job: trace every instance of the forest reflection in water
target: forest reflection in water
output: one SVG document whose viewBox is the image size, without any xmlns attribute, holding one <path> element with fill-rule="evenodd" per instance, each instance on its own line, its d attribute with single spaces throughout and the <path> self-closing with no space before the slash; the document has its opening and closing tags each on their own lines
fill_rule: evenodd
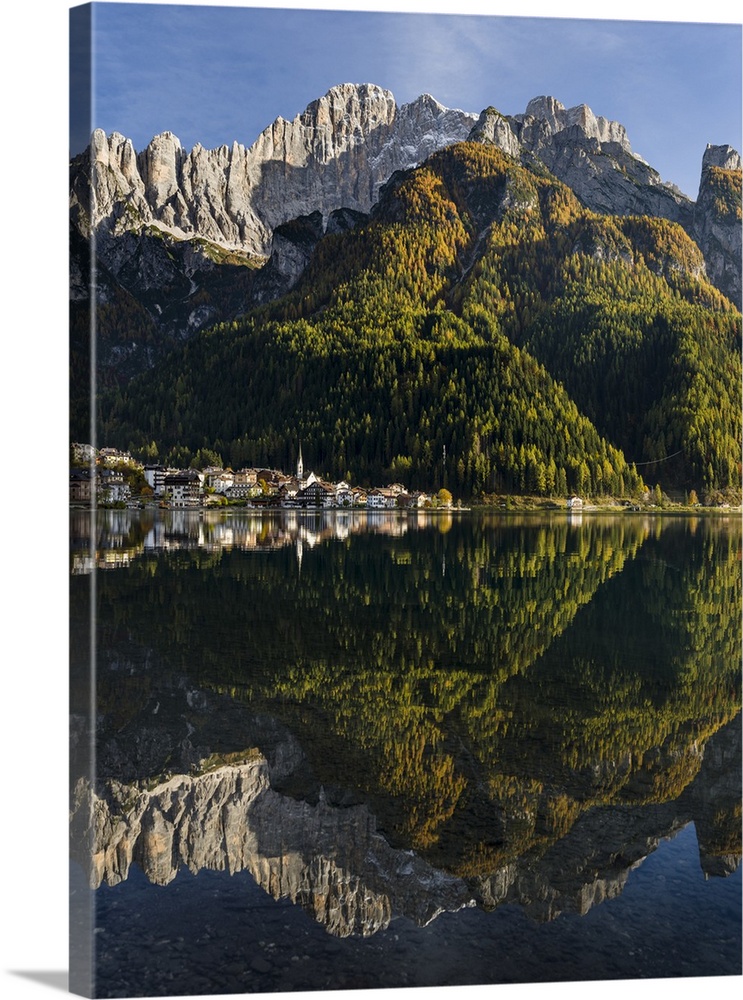
<svg viewBox="0 0 743 1000">
<path fill-rule="evenodd" d="M 515 902 L 537 922 L 583 913 L 621 893 L 631 871 L 662 840 L 694 822 L 701 876 L 740 875 L 740 719 L 741 529 L 736 518 L 552 517 L 280 515 L 105 512 L 92 527 L 82 514 L 72 516 L 71 595 L 73 627 L 84 633 L 90 595 L 95 594 L 97 628 L 97 781 L 73 783 L 73 850 L 92 835 L 95 862 L 86 868 L 91 886 L 118 886 L 140 867 L 153 885 L 171 884 L 180 870 L 246 872 L 274 898 L 294 901 L 337 939 L 378 935 L 398 916 L 424 927 L 439 913 L 476 907 L 484 912 Z M 86 664 L 81 660 L 73 700 L 74 747 L 84 745 Z M 720 932 L 735 935 L 740 910 L 721 919 Z M 715 974 L 671 968 L 666 975 Z"/>
</svg>

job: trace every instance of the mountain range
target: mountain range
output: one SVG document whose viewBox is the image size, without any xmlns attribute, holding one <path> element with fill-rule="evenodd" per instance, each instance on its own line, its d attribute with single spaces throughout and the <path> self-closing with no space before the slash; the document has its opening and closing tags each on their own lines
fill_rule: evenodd
<svg viewBox="0 0 743 1000">
<path fill-rule="evenodd" d="M 139 154 L 126 137 L 94 131 L 89 148 L 71 162 L 71 234 L 72 434 L 85 434 L 91 261 L 95 262 L 97 356 L 101 433 L 120 444 L 192 457 L 199 448 L 217 448 L 228 461 L 289 462 L 298 437 L 316 441 L 316 461 L 363 479 L 372 472 L 445 478 L 462 490 L 607 486 L 629 488 L 633 464 L 666 463 L 652 469 L 668 486 L 725 487 L 739 483 L 741 247 L 741 159 L 730 146 L 708 146 L 702 158 L 699 194 L 694 203 L 633 152 L 624 127 L 581 106 L 567 109 L 552 97 L 535 97 L 522 115 L 505 116 L 491 106 L 478 115 L 445 108 L 427 94 L 399 108 L 390 92 L 376 86 L 346 84 L 332 89 L 289 123 L 280 117 L 250 145 L 185 151 L 172 133 L 159 135 Z M 443 433 L 411 436 L 408 424 L 372 442 L 362 428 L 398 407 L 420 421 L 426 388 L 416 372 L 422 353 L 445 368 L 462 413 L 445 415 Z M 476 413 L 467 400 L 483 390 L 512 414 L 535 403 L 535 378 L 563 415 L 540 410 L 539 422 L 575 428 L 583 444 L 564 453 L 520 428 L 503 438 L 501 414 Z M 382 364 L 377 395 L 362 401 L 357 385 L 342 394 L 329 354 L 339 357 L 339 335 L 347 365 Z M 241 403 L 220 408 L 209 378 Z M 508 391 L 492 377 L 506 367 L 520 373 Z M 312 387 L 313 397 L 281 393 L 298 380 Z M 443 358 L 440 348 L 457 340 L 457 358 Z M 321 427 L 315 425 L 321 392 L 327 412 Z M 433 468 L 443 447 L 453 467 Z M 411 285 L 410 268 L 417 259 L 423 271 Z M 524 374 L 533 363 L 541 367 L 538 377 Z M 483 370 L 473 376 L 475 353 Z M 442 422 L 434 405 L 428 419 Z"/>
</svg>

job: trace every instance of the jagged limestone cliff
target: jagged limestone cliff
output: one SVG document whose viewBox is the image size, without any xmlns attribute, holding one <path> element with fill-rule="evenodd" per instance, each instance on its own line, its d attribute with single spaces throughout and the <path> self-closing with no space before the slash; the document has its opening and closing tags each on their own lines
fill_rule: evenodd
<svg viewBox="0 0 743 1000">
<path fill-rule="evenodd" d="M 152 225 L 181 238 L 200 237 L 225 247 L 264 256 L 270 252 L 273 230 L 284 222 L 319 211 L 326 221 L 332 211 L 343 208 L 367 213 L 377 198 L 380 185 L 396 170 L 413 166 L 441 147 L 465 139 L 477 117 L 443 107 L 427 94 L 398 109 L 391 93 L 376 86 L 347 84 L 335 87 L 290 122 L 278 117 L 248 149 L 238 143 L 209 151 L 198 145 L 188 153 L 170 131 L 155 137 L 143 152 L 136 154 L 130 141 L 117 133 L 107 137 L 101 130 L 94 131 L 89 149 L 73 166 L 73 218 L 79 227 L 93 229 L 100 237 Z M 108 257 L 105 241 L 100 250 Z"/>
<path fill-rule="evenodd" d="M 323 793 L 315 804 L 283 795 L 271 788 L 268 761 L 257 752 L 247 753 L 243 762 L 224 765 L 202 775 L 175 775 L 148 787 L 146 783 L 126 784 L 111 779 L 94 793 L 84 780 L 78 784 L 73 808 L 72 845 L 93 887 L 125 881 L 134 862 L 139 865 L 153 884 L 171 883 L 180 868 L 234 872 L 247 870 L 269 894 L 298 904 L 335 936 L 370 935 L 387 926 L 393 915 L 401 913 L 423 926 L 443 911 L 451 912 L 475 903 L 464 881 L 435 869 L 409 851 L 393 849 L 377 831 L 375 818 L 364 805 L 340 807 L 327 803 Z M 84 845 L 92 847 L 89 856 L 80 848 Z"/>
<path fill-rule="evenodd" d="M 703 158 L 700 186 L 694 213 L 694 234 L 704 256 L 709 278 L 741 308 L 741 237 L 743 230 L 741 223 L 741 155 L 728 145 L 708 145 Z"/>
</svg>

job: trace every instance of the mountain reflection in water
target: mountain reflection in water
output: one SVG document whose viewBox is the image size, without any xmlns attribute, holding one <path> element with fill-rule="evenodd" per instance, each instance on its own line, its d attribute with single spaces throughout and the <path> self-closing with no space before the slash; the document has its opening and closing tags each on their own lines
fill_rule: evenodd
<svg viewBox="0 0 743 1000">
<path fill-rule="evenodd" d="M 621 893 L 631 871 L 665 839 L 694 823 L 703 877 L 738 873 L 741 855 L 740 699 L 741 529 L 736 518 L 544 517 L 285 515 L 99 512 L 94 526 L 77 511 L 72 518 L 73 717 L 72 852 L 92 887 L 123 885 L 137 866 L 155 886 L 171 884 L 180 870 L 248 873 L 271 897 L 296 903 L 336 938 L 373 938 L 399 917 L 425 928 L 441 913 L 516 904 L 538 923 L 588 911 Z M 96 599 L 97 671 L 96 781 L 85 779 L 87 745 L 85 631 L 91 593 Z M 668 969 L 667 975 L 717 974 Z M 551 978 L 535 967 L 533 981 Z"/>
</svg>

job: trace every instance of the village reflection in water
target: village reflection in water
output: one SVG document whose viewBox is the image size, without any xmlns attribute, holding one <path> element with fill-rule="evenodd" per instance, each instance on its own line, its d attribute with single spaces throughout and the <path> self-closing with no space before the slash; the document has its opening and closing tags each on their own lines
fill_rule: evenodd
<svg viewBox="0 0 743 1000">
<path fill-rule="evenodd" d="M 296 546 L 299 561 L 306 546 L 310 548 L 328 539 L 343 540 L 357 533 L 376 533 L 399 537 L 410 531 L 434 525 L 445 532 L 451 525 L 454 515 L 448 512 L 432 514 L 422 511 L 280 511 L 258 514 L 196 510 L 151 511 L 139 515 L 134 524 L 131 511 L 100 510 L 93 513 L 78 509 L 71 512 L 72 573 L 87 573 L 95 569 L 122 568 L 133 558 L 144 552 L 194 548 L 215 551 L 223 549 L 262 550 Z"/>
</svg>

